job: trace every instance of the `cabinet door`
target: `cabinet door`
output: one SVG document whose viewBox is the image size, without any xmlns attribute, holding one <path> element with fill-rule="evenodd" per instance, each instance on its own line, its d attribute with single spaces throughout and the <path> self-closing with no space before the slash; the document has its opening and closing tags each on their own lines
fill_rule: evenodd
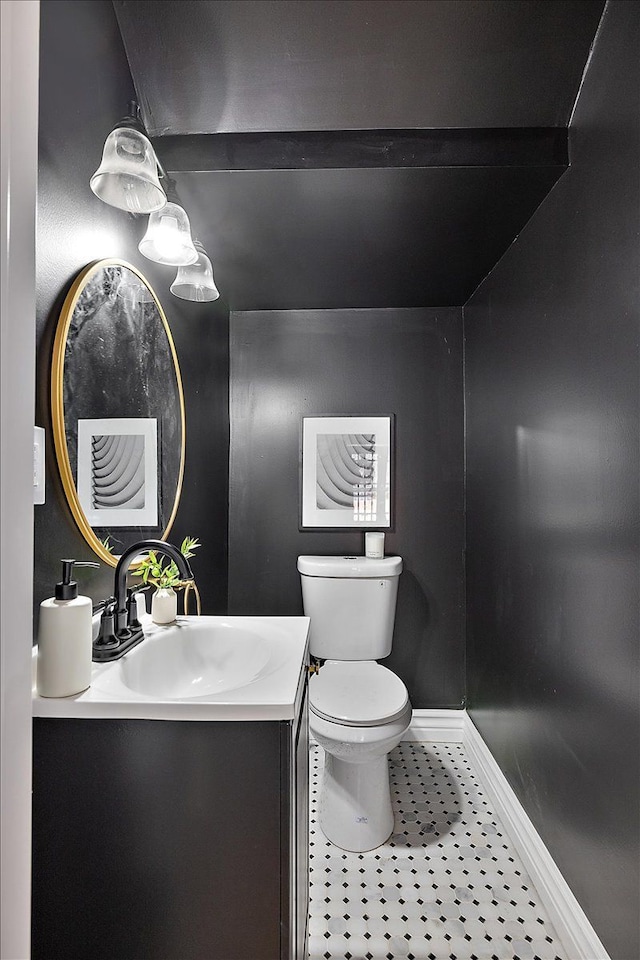
<svg viewBox="0 0 640 960">
<path fill-rule="evenodd" d="M 280 956 L 282 939 L 280 870 L 281 860 L 281 736 L 278 721 L 187 721 L 36 718 L 34 726 L 33 931 L 33 960 L 274 960 Z"/>
</svg>

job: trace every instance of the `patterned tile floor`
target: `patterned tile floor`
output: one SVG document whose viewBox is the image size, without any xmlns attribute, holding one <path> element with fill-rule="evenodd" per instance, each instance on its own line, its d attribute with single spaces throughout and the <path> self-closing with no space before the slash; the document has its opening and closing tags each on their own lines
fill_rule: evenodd
<svg viewBox="0 0 640 960">
<path fill-rule="evenodd" d="M 477 781 L 460 744 L 404 742 L 390 754 L 390 777 L 395 816 L 395 833 L 381 848 L 364 854 L 348 853 L 328 843 L 317 824 L 316 816 L 322 765 L 322 748 L 314 746 L 311 753 L 311 817 L 310 960 L 540 960 L 566 960 L 561 945 L 526 872 Z"/>
</svg>

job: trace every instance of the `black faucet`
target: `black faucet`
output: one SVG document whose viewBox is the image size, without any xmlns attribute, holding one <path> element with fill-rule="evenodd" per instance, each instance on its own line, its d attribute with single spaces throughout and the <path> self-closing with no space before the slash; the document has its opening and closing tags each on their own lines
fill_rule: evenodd
<svg viewBox="0 0 640 960">
<path fill-rule="evenodd" d="M 164 555 L 174 561 L 183 580 L 193 581 L 194 577 L 187 559 L 182 554 L 179 549 L 170 543 L 153 539 L 138 541 L 126 549 L 120 557 L 115 570 L 114 587 L 114 597 L 107 601 L 101 620 L 99 636 L 94 643 L 93 661 L 104 661 L 118 659 L 144 639 L 144 634 L 133 613 L 133 604 L 128 600 L 126 583 L 128 570 L 132 560 L 139 555 L 151 551 Z"/>
</svg>

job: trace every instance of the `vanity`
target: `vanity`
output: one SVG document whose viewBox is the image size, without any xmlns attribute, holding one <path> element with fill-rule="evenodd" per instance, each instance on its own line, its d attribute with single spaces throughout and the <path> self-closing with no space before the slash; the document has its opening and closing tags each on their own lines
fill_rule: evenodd
<svg viewBox="0 0 640 960">
<path fill-rule="evenodd" d="M 303 617 L 179 617 L 174 626 L 145 625 L 145 639 L 134 650 L 112 663 L 94 664 L 91 688 L 76 697 L 57 699 L 34 698 L 33 960 L 253 960 L 302 960 L 306 955 L 308 899 L 308 619 Z"/>
<path fill-rule="evenodd" d="M 56 326 L 51 369 L 51 413 L 56 460 L 67 505 L 88 548 L 104 565 L 115 568 L 114 596 L 106 601 L 88 690 L 60 700 L 33 695 L 33 960 L 305 960 L 308 906 L 308 619 L 303 617 L 180 617 L 162 627 L 143 617 L 143 640 L 125 592 L 130 559 L 162 542 L 179 568 L 182 555 L 167 542 L 180 500 L 185 464 L 185 409 L 181 374 L 169 324 L 158 298 L 140 271 L 124 261 L 108 259 L 88 264 L 71 283 Z M 118 389 L 103 389 L 118 375 Z M 188 565 L 180 576 L 191 580 Z"/>
</svg>

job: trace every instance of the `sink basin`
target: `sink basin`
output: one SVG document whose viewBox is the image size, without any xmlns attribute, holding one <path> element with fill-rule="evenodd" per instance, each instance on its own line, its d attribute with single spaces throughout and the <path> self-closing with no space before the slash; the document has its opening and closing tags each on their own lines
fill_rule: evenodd
<svg viewBox="0 0 640 960">
<path fill-rule="evenodd" d="M 38 697 L 34 688 L 33 715 L 38 716 L 199 720 L 251 720 L 292 719 L 296 714 L 296 704 L 305 688 L 302 680 L 307 662 L 309 619 L 305 617 L 245 617 L 193 616 L 179 617 L 174 624 L 163 626 L 153 624 L 148 616 L 143 619 L 144 640 L 115 662 L 93 663 L 91 686 L 79 695 L 59 699 Z"/>
<path fill-rule="evenodd" d="M 145 639 L 138 649 L 122 659 L 120 670 L 123 683 L 132 690 L 145 696 L 174 699 L 200 697 L 219 694 L 251 683 L 277 664 L 277 651 L 266 641 L 264 629 L 256 625 L 253 629 L 230 619 L 211 623 L 209 618 L 198 618 L 188 623 L 184 618 L 173 625 L 167 626 Z"/>
</svg>

